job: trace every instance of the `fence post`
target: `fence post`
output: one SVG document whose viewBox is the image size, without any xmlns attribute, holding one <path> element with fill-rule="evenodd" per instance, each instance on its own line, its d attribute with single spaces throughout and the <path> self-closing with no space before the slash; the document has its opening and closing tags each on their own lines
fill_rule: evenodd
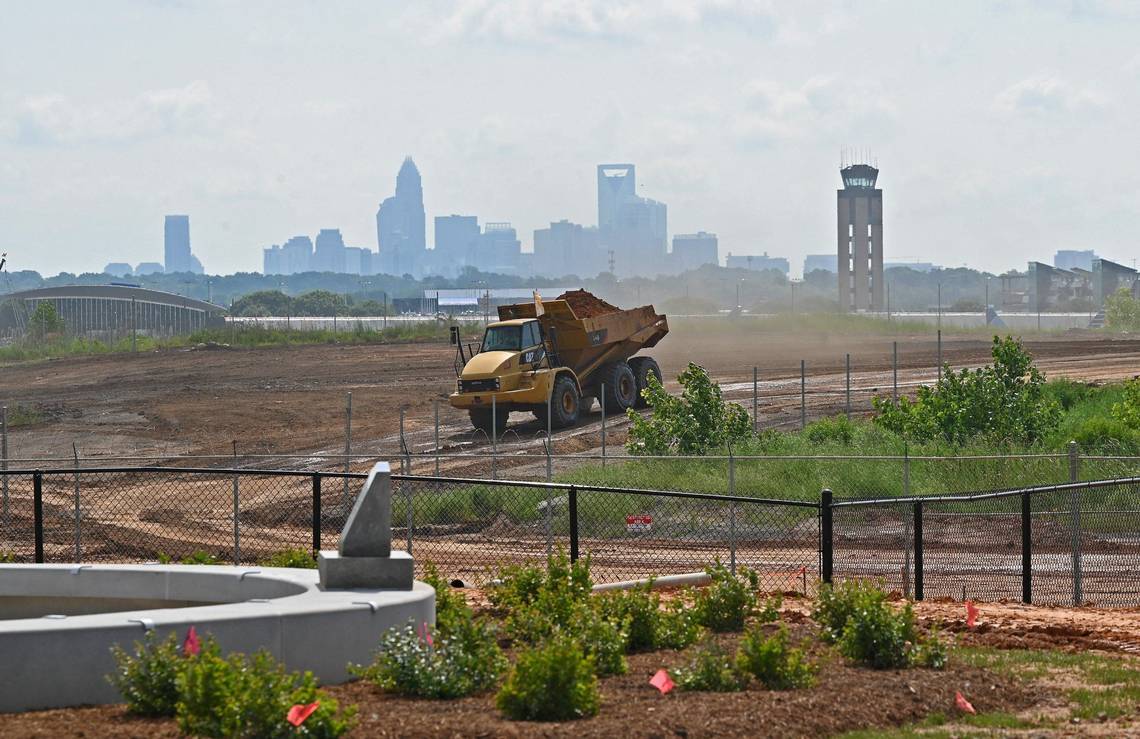
<svg viewBox="0 0 1140 739">
<path fill-rule="evenodd" d="M 344 474 L 348 474 L 352 469 L 350 465 L 352 461 L 352 391 L 349 390 L 348 396 L 344 398 Z M 344 490 L 343 494 L 345 510 L 349 508 L 349 479 L 344 477 Z"/>
<path fill-rule="evenodd" d="M 439 401 L 438 398 L 434 400 L 434 452 L 435 456 L 434 463 L 434 474 L 437 478 L 440 474 L 440 453 L 439 432 L 440 428 L 439 417 Z"/>
<path fill-rule="evenodd" d="M 406 485 L 406 548 L 409 555 L 412 555 L 414 514 L 414 504 L 412 490 L 412 486 L 409 481 L 405 480 L 401 483 Z"/>
<path fill-rule="evenodd" d="M 736 573 L 737 544 L 736 523 L 736 511 L 737 505 L 734 500 L 730 505 L 729 535 L 730 553 L 730 571 L 734 576 Z M 728 494 L 734 497 L 736 493 L 735 478 L 735 461 L 731 445 L 728 445 Z"/>
<path fill-rule="evenodd" d="M 801 431 L 806 427 L 806 360 L 801 360 L 801 420 Z"/>
<path fill-rule="evenodd" d="M 914 553 L 914 590 L 915 600 L 922 601 L 924 597 L 924 563 L 923 540 L 923 504 L 920 499 L 914 502 L 913 511 Z"/>
<path fill-rule="evenodd" d="M 548 392 L 546 419 L 547 417 L 546 440 L 546 482 L 550 483 L 552 479 L 552 409 L 553 387 Z"/>
<path fill-rule="evenodd" d="M 898 342 L 894 340 L 893 345 L 893 400 L 897 402 L 898 398 Z"/>
<path fill-rule="evenodd" d="M 492 396 L 492 449 L 491 472 L 491 480 L 497 479 L 497 405 L 494 393 Z"/>
<path fill-rule="evenodd" d="M 8 467 L 8 445 L 7 422 L 7 406 L 0 406 L 0 485 L 2 485 L 2 512 L 3 523 L 7 526 L 9 509 L 9 485 L 7 473 Z"/>
<path fill-rule="evenodd" d="M 34 562 L 38 564 L 44 563 L 43 506 L 42 488 L 43 476 L 42 472 L 37 470 L 33 474 L 33 504 L 34 526 Z"/>
<path fill-rule="evenodd" d="M 599 400 L 600 398 L 601 422 L 601 438 L 602 464 L 603 470 L 606 466 L 607 448 L 606 404 L 605 401 L 605 384 L 603 383 L 600 387 Z"/>
<path fill-rule="evenodd" d="M 904 563 L 903 576 L 904 596 L 910 598 L 911 568 L 911 539 L 912 533 L 910 520 L 904 516 Z M 903 473 L 902 480 L 902 494 L 904 498 L 910 496 L 910 465 L 908 445 L 904 443 Z"/>
<path fill-rule="evenodd" d="M 1032 604 L 1032 539 L 1031 510 L 1031 494 L 1024 491 L 1021 495 L 1022 560 L 1022 601 L 1027 604 Z"/>
<path fill-rule="evenodd" d="M 312 478 L 312 546 L 314 559 L 321 549 L 321 526 L 322 522 L 321 503 L 321 472 L 314 472 Z"/>
<path fill-rule="evenodd" d="M 402 474 L 408 474 L 407 463 L 408 465 L 407 445 L 405 435 L 405 422 L 406 408 L 400 407 L 399 426 L 400 455 L 400 469 Z M 343 499 L 342 504 L 347 512 L 349 509 L 347 502 L 347 494 Z"/>
<path fill-rule="evenodd" d="M 937 334 L 937 354 L 938 373 L 937 375 L 939 383 L 942 378 L 942 369 L 943 365 L 942 360 L 942 333 L 941 329 L 938 329 Z"/>
<path fill-rule="evenodd" d="M 846 355 L 846 416 L 848 420 L 850 420 L 851 408 L 851 356 L 849 352 Z"/>
<path fill-rule="evenodd" d="M 73 441 L 73 455 L 75 467 L 74 482 L 74 546 L 75 562 L 80 563 L 82 559 L 81 530 L 80 478 L 79 471 L 79 460 L 78 456 L 77 445 Z"/>
<path fill-rule="evenodd" d="M 753 432 L 757 431 L 758 427 L 758 368 L 754 365 L 753 372 Z"/>
<path fill-rule="evenodd" d="M 233 508 L 233 550 L 234 566 L 240 565 L 240 506 L 239 483 L 239 476 L 236 472 L 233 477 L 232 486 Z M 237 441 L 233 440 L 233 453 L 235 470 L 237 465 Z"/>
<path fill-rule="evenodd" d="M 1073 490 L 1071 494 L 1071 535 L 1073 591 L 1073 606 L 1079 606 L 1083 600 L 1082 585 L 1081 518 L 1081 494 L 1079 490 Z M 1069 474 L 1070 482 L 1075 483 L 1079 482 L 1079 452 L 1077 442 L 1070 441 L 1068 447 Z"/>
<path fill-rule="evenodd" d="M 570 559 L 572 563 L 577 561 L 579 557 L 579 540 L 577 498 L 577 488 L 571 485 L 568 495 L 569 525 L 570 523 Z"/>
<path fill-rule="evenodd" d="M 820 536 L 821 542 L 821 578 L 824 583 L 831 584 L 833 576 L 833 492 L 829 489 L 824 489 L 821 494 L 820 510 L 821 516 Z"/>
</svg>

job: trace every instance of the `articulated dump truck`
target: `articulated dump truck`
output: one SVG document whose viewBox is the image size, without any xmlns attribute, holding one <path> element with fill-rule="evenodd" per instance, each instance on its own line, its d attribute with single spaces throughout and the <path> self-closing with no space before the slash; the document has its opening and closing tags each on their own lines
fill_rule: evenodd
<svg viewBox="0 0 1140 739">
<path fill-rule="evenodd" d="M 661 380 L 660 366 L 649 356 L 633 356 L 643 349 L 655 346 L 668 332 L 667 318 L 648 306 L 622 311 L 582 289 L 565 293 L 554 300 L 543 301 L 536 292 L 533 302 L 498 307 L 499 321 L 488 324 L 480 347 L 465 354 L 457 327 L 452 327 L 452 342 L 457 345 L 458 389 L 448 398 L 453 407 L 468 410 L 473 426 L 490 434 L 504 431 L 510 412 L 532 412 L 543 424 L 556 428 L 572 427 L 603 393 L 606 413 L 621 413 L 627 408 L 643 405 L 641 391 L 647 386 L 650 373 Z"/>
</svg>

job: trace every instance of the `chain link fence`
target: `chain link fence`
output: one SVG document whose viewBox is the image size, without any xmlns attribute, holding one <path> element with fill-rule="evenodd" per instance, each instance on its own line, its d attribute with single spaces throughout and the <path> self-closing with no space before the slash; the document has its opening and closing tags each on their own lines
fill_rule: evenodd
<svg viewBox="0 0 1140 739">
<path fill-rule="evenodd" d="M 393 475 L 393 546 L 411 551 L 420 566 L 432 561 L 446 576 L 474 585 L 486 584 L 503 565 L 541 561 L 560 547 L 575 557 L 589 556 L 599 583 L 701 571 L 716 560 L 757 570 L 766 589 L 809 591 L 816 579 L 872 578 L 910 598 L 1018 599 L 1041 604 L 1140 606 L 1140 477 L 1082 482 L 1077 461 L 1067 458 L 1069 483 L 969 494 L 850 496 L 833 501 L 829 490 L 815 496 L 776 480 L 764 487 L 735 465 L 712 459 L 692 490 L 575 483 Z M 366 477 L 365 473 L 143 467 L 40 471 L 18 470 L 0 474 L 0 560 L 59 562 L 211 561 L 255 565 L 282 551 L 333 549 Z M 631 467 L 630 480 L 644 479 Z"/>
<path fill-rule="evenodd" d="M 420 567 L 431 561 L 448 577 L 485 585 L 503 565 L 542 561 L 557 548 L 591 558 L 595 580 L 607 582 L 700 571 L 715 561 L 757 569 L 770 589 L 804 588 L 818 577 L 818 503 L 721 496 L 677 491 L 393 475 L 392 546 L 412 552 Z M 26 562 L 115 562 L 176 561 L 258 564 L 283 551 L 333 549 L 367 475 L 359 473 L 159 468 L 95 468 L 65 471 L 13 471 L 3 474 L 8 483 L 8 507 L 0 522 L 0 556 Z"/>
<path fill-rule="evenodd" d="M 1140 478 L 1069 483 L 1000 492 L 918 498 L 838 501 L 831 508 L 833 536 L 829 547 L 825 542 L 823 558 L 831 557 L 835 579 L 868 578 L 884 581 L 885 586 L 916 598 L 943 598 L 989 600 L 1018 600 L 1037 604 L 1096 605 L 1109 607 L 1140 606 Z"/>
</svg>

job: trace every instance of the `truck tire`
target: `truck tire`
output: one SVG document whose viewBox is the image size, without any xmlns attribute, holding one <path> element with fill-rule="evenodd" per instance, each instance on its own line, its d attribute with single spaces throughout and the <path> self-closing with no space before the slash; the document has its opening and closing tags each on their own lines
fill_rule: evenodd
<svg viewBox="0 0 1140 739">
<path fill-rule="evenodd" d="M 495 437 L 501 437 L 507 426 L 509 415 L 509 411 L 502 408 L 496 408 L 494 415 L 494 424 L 498 428 L 493 430 L 492 423 L 492 409 L 473 409 L 469 410 L 469 416 L 472 424 L 475 429 L 483 431 L 490 438 L 494 432 Z"/>
<path fill-rule="evenodd" d="M 637 400 L 638 388 L 636 378 L 629 364 L 623 360 L 603 367 L 600 374 L 599 382 L 604 385 L 605 402 L 607 414 L 624 412 L 628 408 L 633 407 Z"/>
<path fill-rule="evenodd" d="M 629 362 L 637 383 L 637 399 L 635 407 L 640 408 L 647 407 L 647 403 L 642 395 L 642 391 L 649 386 L 648 377 L 651 373 L 660 383 L 662 380 L 662 374 L 658 363 L 650 357 L 633 357 Z"/>
<path fill-rule="evenodd" d="M 565 428 L 575 425 L 579 420 L 581 409 L 581 398 L 576 384 L 570 376 L 563 374 L 557 378 L 554 385 L 550 408 L 552 413 L 551 424 L 552 428 Z"/>
</svg>

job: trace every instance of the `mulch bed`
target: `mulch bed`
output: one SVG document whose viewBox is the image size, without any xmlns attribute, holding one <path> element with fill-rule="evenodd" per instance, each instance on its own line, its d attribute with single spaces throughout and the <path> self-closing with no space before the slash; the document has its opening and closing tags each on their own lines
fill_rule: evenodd
<svg viewBox="0 0 1140 739">
<path fill-rule="evenodd" d="M 359 725 L 350 736 L 437 737 L 441 736 L 600 737 L 625 736 L 654 737 L 724 736 L 774 737 L 825 736 L 853 729 L 895 726 L 916 722 L 934 713 L 953 715 L 955 691 L 961 691 L 980 712 L 1020 712 L 1047 698 L 1040 688 L 952 661 L 945 671 L 922 669 L 878 671 L 851 667 L 827 648 L 815 645 L 812 652 L 823 665 L 814 688 L 782 692 L 767 691 L 754 682 L 740 693 L 673 692 L 663 696 L 647 682 L 657 670 L 686 664 L 687 656 L 669 651 L 629 656 L 629 674 L 601 680 L 602 704 L 598 717 L 563 723 L 514 722 L 503 718 L 495 708 L 493 693 L 452 701 L 433 701 L 384 695 L 367 683 L 355 682 L 327 689 L 342 703 L 359 706 Z M 174 737 L 179 734 L 172 720 L 145 720 L 128 716 L 122 706 L 99 707 L 32 712 L 0 717 L 0 735 L 47 737 Z M 815 631 L 804 623 L 791 626 L 795 638 L 805 638 Z M 724 647 L 735 650 L 738 634 L 718 637 Z"/>
</svg>

